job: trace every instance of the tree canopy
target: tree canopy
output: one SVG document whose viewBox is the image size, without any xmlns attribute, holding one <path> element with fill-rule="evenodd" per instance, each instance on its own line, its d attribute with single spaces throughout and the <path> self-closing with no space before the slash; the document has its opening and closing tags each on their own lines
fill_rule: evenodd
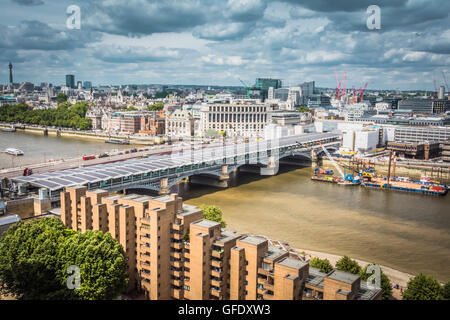
<svg viewBox="0 0 450 320">
<path fill-rule="evenodd" d="M 58 218 L 44 218 L 28 222 L 19 222 L 8 229 L 2 236 L 0 240 L 0 282 L 4 284 L 0 292 L 13 295 L 20 299 L 37 299 L 41 300 L 56 299 L 72 299 L 76 300 L 111 299 L 125 291 L 127 284 L 127 275 L 126 260 L 121 245 L 107 233 L 99 231 L 88 231 L 83 234 L 66 228 Z M 80 267 L 80 288 L 71 290 L 67 286 L 67 282 L 71 274 L 67 273 L 70 265 Z"/>
<path fill-rule="evenodd" d="M 59 93 L 56 98 L 56 100 L 59 104 L 64 102 L 67 101 L 68 97 L 67 95 L 63 93 Z"/>
<path fill-rule="evenodd" d="M 82 130 L 87 130 L 92 127 L 90 119 L 85 118 L 87 110 L 89 109 L 89 105 L 84 102 L 78 102 L 72 105 L 70 102 L 63 102 L 55 109 L 33 109 L 25 104 L 9 105 L 0 106 L 0 121 L 13 123 L 17 122 L 22 123 L 46 126 L 52 126 L 74 128 Z"/>
<path fill-rule="evenodd" d="M 314 257 L 310 259 L 309 264 L 312 267 L 320 269 L 321 272 L 328 273 L 332 271 L 333 269 L 333 267 L 328 259 L 322 259 Z"/>
<path fill-rule="evenodd" d="M 361 272 L 361 268 L 358 263 L 354 260 L 351 259 L 347 256 L 343 256 L 341 259 L 336 262 L 336 269 L 354 274 L 360 274 Z"/>
<path fill-rule="evenodd" d="M 439 300 L 443 298 L 441 294 L 443 290 L 440 284 L 437 280 L 430 276 L 425 275 L 421 273 L 409 281 L 407 285 L 407 289 L 402 294 L 404 300 Z"/>
<path fill-rule="evenodd" d="M 151 111 L 159 111 L 163 109 L 164 107 L 164 103 L 163 103 L 159 102 L 161 103 L 156 103 L 147 107 L 148 110 Z"/>
<path fill-rule="evenodd" d="M 222 218 L 222 211 L 219 207 L 212 205 L 202 205 L 200 207 L 203 212 L 203 218 L 209 220 L 213 221 L 218 222 L 220 223 L 222 228 L 226 228 L 226 223 Z"/>
<path fill-rule="evenodd" d="M 306 106 L 300 106 L 298 109 L 299 112 L 308 112 L 311 110 Z"/>
</svg>

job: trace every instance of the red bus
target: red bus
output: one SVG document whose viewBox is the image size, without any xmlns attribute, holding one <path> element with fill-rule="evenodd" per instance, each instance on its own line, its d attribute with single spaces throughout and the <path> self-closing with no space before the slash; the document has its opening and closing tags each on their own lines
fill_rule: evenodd
<svg viewBox="0 0 450 320">
<path fill-rule="evenodd" d="M 83 156 L 83 158 L 81 159 L 85 160 L 89 160 L 96 159 L 96 156 L 92 156 L 94 155 L 90 156 Z"/>
</svg>

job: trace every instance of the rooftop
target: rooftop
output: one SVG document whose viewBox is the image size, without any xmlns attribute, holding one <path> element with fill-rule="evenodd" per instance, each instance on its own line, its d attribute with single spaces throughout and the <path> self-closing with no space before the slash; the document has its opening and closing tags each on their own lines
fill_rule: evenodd
<svg viewBox="0 0 450 320">
<path fill-rule="evenodd" d="M 300 269 L 306 265 L 308 265 L 308 263 L 291 257 L 287 257 L 282 260 L 277 262 L 278 265 L 286 266 L 287 267 L 296 269 Z"/>
<path fill-rule="evenodd" d="M 240 234 L 230 230 L 222 229 L 221 234 L 222 235 L 215 240 L 218 242 L 220 242 L 225 243 L 232 240 L 236 239 L 240 237 Z"/>
<path fill-rule="evenodd" d="M 211 228 L 216 226 L 221 224 L 220 223 L 213 221 L 204 219 L 193 223 L 195 225 L 206 228 Z"/>
<path fill-rule="evenodd" d="M 286 254 L 287 252 L 275 246 L 269 245 L 268 250 L 264 257 L 264 259 L 270 260 L 272 261 Z"/>
<path fill-rule="evenodd" d="M 259 245 L 267 241 L 266 239 L 254 236 L 245 236 L 241 238 L 240 237 L 239 241 L 244 242 L 255 245 Z"/>
<path fill-rule="evenodd" d="M 183 211 L 177 213 L 177 215 L 181 215 L 182 216 L 194 213 L 199 211 L 201 210 L 197 207 L 192 205 L 185 204 L 184 203 L 182 207 Z"/>
<path fill-rule="evenodd" d="M 306 280 L 306 284 L 308 284 L 315 287 L 322 288 L 323 288 L 324 284 L 324 278 L 326 275 L 327 274 L 322 272 L 317 268 L 315 268 L 310 266 L 309 269 L 309 274 Z"/>
<path fill-rule="evenodd" d="M 333 270 L 326 276 L 329 278 L 338 281 L 344 282 L 350 284 L 351 284 L 356 281 L 360 278 L 360 276 L 339 270 Z"/>
</svg>

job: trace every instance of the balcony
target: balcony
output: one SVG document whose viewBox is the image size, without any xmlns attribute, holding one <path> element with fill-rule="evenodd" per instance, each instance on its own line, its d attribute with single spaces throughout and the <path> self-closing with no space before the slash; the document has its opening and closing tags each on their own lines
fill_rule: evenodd
<svg viewBox="0 0 450 320">
<path fill-rule="evenodd" d="M 257 284 L 259 284 L 264 285 L 264 284 L 267 280 L 267 278 L 265 278 L 258 276 L 257 280 Z"/>
<path fill-rule="evenodd" d="M 190 261 L 184 261 L 184 264 L 185 268 L 190 268 Z"/>
<path fill-rule="evenodd" d="M 181 269 L 179 270 L 170 270 L 170 275 L 175 276 L 173 277 L 178 277 L 178 278 L 183 276 L 183 271 L 181 271 Z"/>
<path fill-rule="evenodd" d="M 180 252 L 172 252 L 172 256 L 176 259 L 181 259 L 183 256 L 184 255 Z"/>
<path fill-rule="evenodd" d="M 211 264 L 213 267 L 222 268 L 223 264 L 223 262 L 218 260 L 211 260 Z"/>
<path fill-rule="evenodd" d="M 211 287 L 211 288 L 210 292 L 212 296 L 219 298 L 219 299 L 222 298 L 222 292 L 219 288 Z"/>
<path fill-rule="evenodd" d="M 184 236 L 182 233 L 175 232 L 174 231 L 172 235 L 173 239 L 178 240 L 183 240 Z"/>
<path fill-rule="evenodd" d="M 181 268 L 182 266 L 182 265 L 181 261 L 171 261 L 170 263 L 172 264 L 170 265 L 176 268 Z"/>
<path fill-rule="evenodd" d="M 178 299 L 179 300 L 183 299 L 182 291 L 181 288 L 172 288 L 172 296 L 174 299 Z"/>
<path fill-rule="evenodd" d="M 221 271 L 217 270 L 213 270 L 215 269 L 211 270 L 211 275 L 217 277 L 218 277 L 222 276 Z"/>
<path fill-rule="evenodd" d="M 142 279 L 146 279 L 151 280 L 150 272 L 146 272 L 142 271 L 140 272 L 140 276 Z"/>
<path fill-rule="evenodd" d="M 187 259 L 191 258 L 190 257 L 190 252 L 186 252 L 185 250 L 184 254 L 184 258 Z"/>
<path fill-rule="evenodd" d="M 222 259 L 224 255 L 224 251 L 223 250 L 221 251 L 213 250 L 212 253 L 212 257 L 220 259 Z"/>
<path fill-rule="evenodd" d="M 264 269 L 262 268 L 258 268 L 258 274 L 268 276 L 273 276 L 273 270 Z"/>
<path fill-rule="evenodd" d="M 182 224 L 178 224 L 176 223 L 172 225 L 172 229 L 176 231 L 178 231 L 182 230 L 184 226 Z"/>
<path fill-rule="evenodd" d="M 221 287 L 222 283 L 222 281 L 220 280 L 215 279 L 211 279 L 211 286 L 217 287 Z"/>
<path fill-rule="evenodd" d="M 180 279 L 171 279 L 171 283 L 175 286 L 179 287 L 183 285 L 182 280 Z"/>
<path fill-rule="evenodd" d="M 183 242 L 172 242 L 171 245 L 172 248 L 177 249 L 183 249 Z"/>
<path fill-rule="evenodd" d="M 269 290 L 266 290 L 263 294 L 263 299 L 266 300 L 273 300 L 274 298 L 273 291 Z"/>
</svg>

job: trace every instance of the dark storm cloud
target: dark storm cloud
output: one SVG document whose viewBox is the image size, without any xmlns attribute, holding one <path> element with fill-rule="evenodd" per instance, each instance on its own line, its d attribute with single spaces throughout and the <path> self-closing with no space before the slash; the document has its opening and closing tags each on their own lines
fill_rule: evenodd
<svg viewBox="0 0 450 320">
<path fill-rule="evenodd" d="M 0 48 L 5 48 L 31 50 L 67 50 L 84 47 L 88 43 L 99 39 L 99 35 L 91 32 L 82 32 L 79 30 L 66 30 L 68 29 L 58 30 L 51 27 L 45 23 L 38 21 L 33 20 L 29 21 L 22 21 L 16 26 L 4 26 L 0 25 L 1 32 L 0 35 Z"/>
<path fill-rule="evenodd" d="M 16 3 L 20 5 L 29 6 L 35 6 L 42 5 L 45 3 L 41 0 L 10 0 L 14 3 Z"/>
</svg>

